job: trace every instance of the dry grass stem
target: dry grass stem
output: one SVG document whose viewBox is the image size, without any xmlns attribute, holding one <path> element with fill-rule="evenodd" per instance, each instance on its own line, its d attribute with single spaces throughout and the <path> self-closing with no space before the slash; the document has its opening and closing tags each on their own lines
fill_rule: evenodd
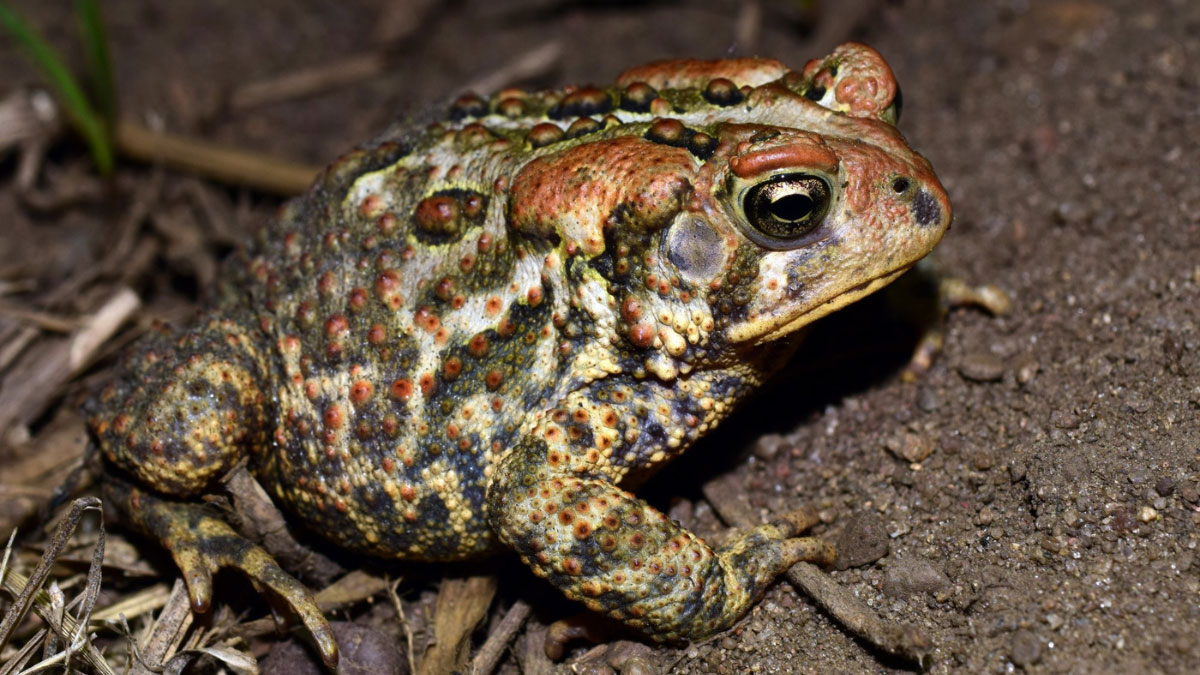
<svg viewBox="0 0 1200 675">
<path fill-rule="evenodd" d="M 461 89 L 465 91 L 479 92 L 485 94 L 520 81 L 535 78 L 551 70 L 560 60 L 563 50 L 563 44 L 557 41 L 551 41 L 516 57 L 489 74 L 475 80 Z"/>
<path fill-rule="evenodd" d="M 79 328 L 79 321 L 75 319 L 56 316 L 52 314 L 0 301 L 0 315 L 31 324 L 41 329 L 53 332 L 68 333 Z"/>
<path fill-rule="evenodd" d="M 735 21 L 734 42 L 740 52 L 748 55 L 757 53 L 756 46 L 760 32 L 763 12 L 760 0 L 744 0 L 741 4 Z"/>
<path fill-rule="evenodd" d="M 309 187 L 319 172 L 319 167 L 291 162 L 167 133 L 157 132 L 127 121 L 117 123 L 114 133 L 117 149 L 123 155 L 146 162 L 161 163 L 169 167 L 198 174 L 207 178 L 229 184 L 244 186 L 284 196 L 299 194 Z"/>
<path fill-rule="evenodd" d="M 83 592 L 70 606 L 79 605 L 77 617 L 66 611 L 56 611 L 52 592 L 41 590 L 54 565 L 76 529 L 85 510 L 100 510 L 100 500 L 94 497 L 76 499 L 56 530 L 39 563 L 28 578 L 7 567 L 12 544 L 11 538 L 4 562 L 0 566 L 0 588 L 13 597 L 13 601 L 0 621 L 0 650 L 5 646 L 30 609 L 34 610 L 55 634 L 55 641 L 50 647 L 56 651 L 58 642 L 63 643 L 67 652 L 78 652 L 99 674 L 109 675 L 113 672 L 100 654 L 90 643 L 87 630 L 99 591 L 104 550 L 103 523 L 101 523 L 88 573 L 88 581 Z M 69 663 L 70 653 L 63 656 L 63 663 Z"/>
<path fill-rule="evenodd" d="M 344 576 L 314 595 L 314 600 L 323 611 L 327 611 L 352 605 L 375 596 L 387 590 L 389 584 L 388 580 L 368 573 L 362 570 L 354 570 Z"/>
<path fill-rule="evenodd" d="M 25 326 L 18 329 L 15 335 L 8 339 L 0 348 L 0 371 L 5 370 L 24 350 L 40 333 L 38 329 L 31 326 Z"/>
<path fill-rule="evenodd" d="M 396 590 L 403 579 L 398 579 L 390 583 L 387 590 L 390 599 L 396 612 L 406 639 L 406 653 L 409 669 L 409 673 L 415 675 L 418 673 L 415 660 L 415 652 L 413 631 L 404 611 L 403 604 Z"/>
<path fill-rule="evenodd" d="M 260 106 L 322 93 L 329 90 L 347 86 L 375 76 L 384 71 L 388 63 L 387 55 L 383 51 L 356 55 L 321 65 L 294 71 L 271 79 L 245 84 L 234 89 L 229 95 L 228 108 L 235 113 Z"/>
<path fill-rule="evenodd" d="M 94 611 L 92 617 L 94 621 L 103 622 L 115 619 L 119 616 L 123 616 L 127 619 L 132 619 L 153 612 L 167 605 L 170 590 L 165 583 L 158 583 L 125 596 L 115 603 Z"/>
</svg>

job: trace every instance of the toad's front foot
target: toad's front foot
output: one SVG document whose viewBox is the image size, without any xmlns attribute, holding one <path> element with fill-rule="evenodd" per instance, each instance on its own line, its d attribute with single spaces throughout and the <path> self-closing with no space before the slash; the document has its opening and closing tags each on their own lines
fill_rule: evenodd
<svg viewBox="0 0 1200 675">
<path fill-rule="evenodd" d="M 774 578 L 796 562 L 805 561 L 828 567 L 835 563 L 837 555 L 833 546 L 818 538 L 796 536 L 815 524 L 818 520 L 814 509 L 804 509 L 786 513 L 767 524 L 735 532 L 729 543 L 716 552 L 717 567 L 713 570 L 723 569 L 728 578 L 725 583 L 715 582 L 711 590 L 726 602 L 712 604 L 704 614 L 708 623 L 696 621 L 686 636 L 693 640 L 702 639 L 727 628 L 743 615 L 750 602 L 757 599 Z M 613 625 L 594 615 L 582 614 L 552 623 L 546 634 L 544 648 L 546 655 L 553 660 L 561 660 L 569 643 L 579 639 L 597 643 L 617 637 Z M 658 639 L 663 639 L 656 625 L 642 625 L 642 629 Z M 644 614 L 635 603 L 629 612 L 636 616 Z M 740 599 L 736 599 L 739 593 L 730 593 L 735 589 L 741 590 Z M 654 600 L 646 598 L 647 606 Z"/>
<path fill-rule="evenodd" d="M 279 566 L 268 552 L 247 540 L 203 505 L 170 501 L 144 491 L 113 477 L 108 477 L 104 495 L 135 527 L 160 542 L 168 549 L 184 577 L 194 611 L 204 613 L 210 608 L 212 597 L 212 574 L 222 568 L 234 568 L 248 576 L 257 586 L 266 588 L 302 622 L 310 634 L 324 662 L 333 670 L 337 668 L 338 652 L 332 630 L 306 588 Z"/>
</svg>

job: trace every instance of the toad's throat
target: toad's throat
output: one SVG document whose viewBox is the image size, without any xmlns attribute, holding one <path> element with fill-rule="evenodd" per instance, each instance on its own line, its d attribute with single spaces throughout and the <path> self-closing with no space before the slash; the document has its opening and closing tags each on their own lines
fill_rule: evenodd
<svg viewBox="0 0 1200 675">
<path fill-rule="evenodd" d="M 912 263 L 859 284 L 839 294 L 827 301 L 797 316 L 780 315 L 764 317 L 759 321 L 737 326 L 729 332 L 729 341 L 735 343 L 753 341 L 754 345 L 773 341 L 795 332 L 804 326 L 865 297 L 886 286 L 912 267 Z"/>
</svg>

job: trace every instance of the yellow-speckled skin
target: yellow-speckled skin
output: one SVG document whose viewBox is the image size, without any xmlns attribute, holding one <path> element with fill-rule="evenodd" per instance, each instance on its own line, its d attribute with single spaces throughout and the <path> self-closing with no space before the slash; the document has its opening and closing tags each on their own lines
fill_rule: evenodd
<svg viewBox="0 0 1200 675">
<path fill-rule="evenodd" d="M 507 547 L 568 595 L 661 639 L 704 637 L 732 625 L 776 575 L 800 558 L 829 558 L 829 548 L 796 536 L 802 524 L 788 518 L 748 532 L 719 552 L 624 490 L 621 483 L 654 470 L 708 432 L 789 353 L 802 326 L 884 285 L 932 249 L 950 221 L 950 205 L 930 167 L 896 132 L 895 81 L 878 53 L 850 43 L 799 71 L 762 59 L 663 62 L 627 71 L 613 87 L 461 98 L 449 118 L 420 131 L 397 132 L 340 159 L 228 266 L 220 304 L 187 332 L 152 335 L 127 360 L 127 373 L 89 404 L 90 425 L 114 476 L 114 497 L 137 524 L 172 545 L 199 607 L 208 601 L 206 569 L 266 554 L 246 544 L 214 545 L 235 536 L 191 511 L 189 503 L 245 455 L 261 483 L 295 518 L 343 547 L 374 555 L 419 560 L 463 560 Z M 281 582 L 272 585 L 318 633 L 324 624 L 301 590 Z M 272 562 L 254 558 L 251 575 L 277 574 Z M 205 563 L 195 551 L 219 551 Z"/>
</svg>

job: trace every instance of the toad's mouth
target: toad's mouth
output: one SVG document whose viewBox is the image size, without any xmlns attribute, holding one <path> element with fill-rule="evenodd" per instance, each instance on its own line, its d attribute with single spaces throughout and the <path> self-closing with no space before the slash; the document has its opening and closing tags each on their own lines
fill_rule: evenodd
<svg viewBox="0 0 1200 675">
<path fill-rule="evenodd" d="M 753 340 L 756 345 L 773 341 L 795 332 L 804 326 L 865 297 L 886 286 L 912 267 L 914 263 L 907 265 L 861 283 L 836 295 L 827 301 L 797 316 L 770 316 L 735 327 L 729 333 L 729 340 L 735 343 Z"/>
</svg>

